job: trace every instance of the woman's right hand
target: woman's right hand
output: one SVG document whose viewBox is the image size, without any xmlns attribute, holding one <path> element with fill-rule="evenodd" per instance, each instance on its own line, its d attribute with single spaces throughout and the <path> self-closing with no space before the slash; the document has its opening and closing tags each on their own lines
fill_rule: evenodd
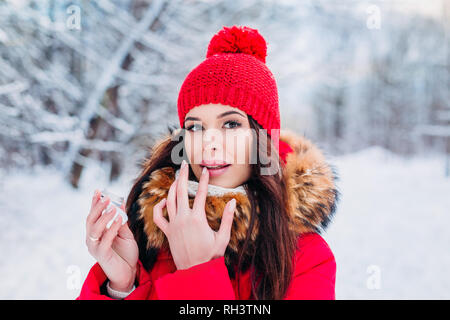
<svg viewBox="0 0 450 320">
<path fill-rule="evenodd" d="M 108 222 L 115 216 L 116 209 L 113 205 L 111 212 L 102 213 L 110 203 L 110 199 L 106 197 L 104 203 L 100 199 L 100 192 L 96 189 L 92 202 L 90 211 L 86 221 L 86 243 L 89 252 L 97 261 L 105 273 L 110 282 L 109 285 L 114 290 L 126 292 L 130 291 L 133 287 L 136 275 L 138 256 L 138 246 L 131 231 L 126 222 L 122 227 L 122 219 L 120 215 L 108 229 L 107 226 Z M 125 212 L 124 203 L 121 207 Z"/>
</svg>

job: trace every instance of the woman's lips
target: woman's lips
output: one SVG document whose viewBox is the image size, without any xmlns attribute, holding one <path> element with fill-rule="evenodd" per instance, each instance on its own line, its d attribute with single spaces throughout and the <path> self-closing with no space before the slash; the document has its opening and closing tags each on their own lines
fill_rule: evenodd
<svg viewBox="0 0 450 320">
<path fill-rule="evenodd" d="M 212 177 L 216 177 L 221 175 L 226 172 L 231 165 L 229 164 L 225 166 L 220 168 L 212 168 L 206 167 L 208 171 L 210 176 Z"/>
</svg>

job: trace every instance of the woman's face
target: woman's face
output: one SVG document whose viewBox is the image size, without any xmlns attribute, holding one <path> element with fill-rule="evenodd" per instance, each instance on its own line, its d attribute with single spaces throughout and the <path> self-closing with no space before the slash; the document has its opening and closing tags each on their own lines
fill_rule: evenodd
<svg viewBox="0 0 450 320">
<path fill-rule="evenodd" d="M 199 181 L 203 168 L 207 167 L 209 174 L 209 184 L 215 185 L 226 188 L 234 188 L 246 182 L 250 176 L 251 168 L 250 163 L 251 147 L 253 140 L 248 119 L 247 114 L 239 109 L 227 105 L 217 104 L 198 105 L 187 113 L 184 121 L 185 135 L 185 146 L 191 169 Z"/>
</svg>

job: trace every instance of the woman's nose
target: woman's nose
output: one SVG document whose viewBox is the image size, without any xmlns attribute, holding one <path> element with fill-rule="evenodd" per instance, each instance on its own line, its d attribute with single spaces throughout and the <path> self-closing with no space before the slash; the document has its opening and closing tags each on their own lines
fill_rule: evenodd
<svg viewBox="0 0 450 320">
<path fill-rule="evenodd" d="M 209 130 L 205 130 L 203 138 L 203 149 L 206 150 L 215 150 L 219 149 L 222 142 L 222 138 L 220 132 L 217 131 L 219 130 L 207 129 Z"/>
</svg>

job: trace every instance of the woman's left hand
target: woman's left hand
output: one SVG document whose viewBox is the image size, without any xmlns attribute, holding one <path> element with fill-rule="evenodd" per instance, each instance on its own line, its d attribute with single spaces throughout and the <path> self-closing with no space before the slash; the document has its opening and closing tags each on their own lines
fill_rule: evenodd
<svg viewBox="0 0 450 320">
<path fill-rule="evenodd" d="M 225 207 L 222 218 L 222 222 L 218 231 L 212 230 L 208 223 L 205 211 L 205 206 L 209 177 L 209 173 L 206 168 L 204 169 L 199 182 L 198 191 L 194 200 L 193 209 L 190 208 L 188 194 L 187 185 L 189 170 L 187 163 L 183 161 L 179 176 L 172 184 L 169 190 L 167 199 L 164 199 L 154 206 L 153 213 L 153 219 L 155 223 L 165 234 L 168 240 L 172 257 L 178 270 L 187 269 L 195 265 L 206 262 L 224 255 L 225 251 L 230 239 L 231 228 L 233 220 L 236 203 L 235 199 L 230 200 Z M 162 214 L 162 209 L 167 205 L 170 223 Z"/>
</svg>

